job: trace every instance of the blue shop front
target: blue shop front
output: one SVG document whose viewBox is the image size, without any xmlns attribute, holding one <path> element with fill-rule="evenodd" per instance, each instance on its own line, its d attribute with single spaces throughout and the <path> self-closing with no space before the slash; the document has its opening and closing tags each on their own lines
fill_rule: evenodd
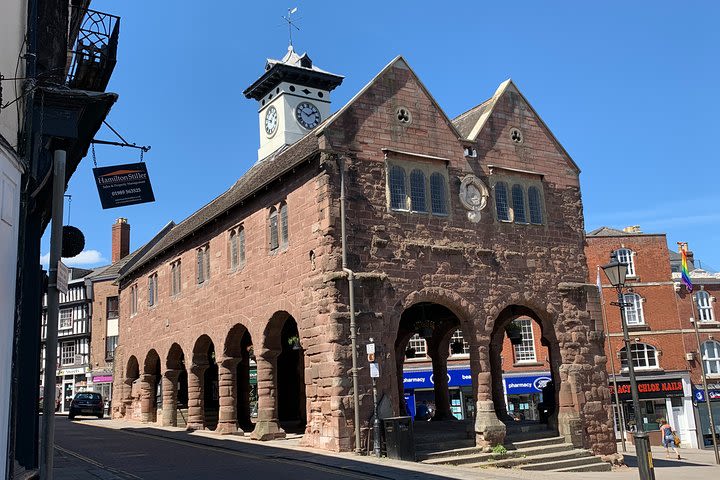
<svg viewBox="0 0 720 480">
<path fill-rule="evenodd" d="M 509 374 L 503 375 L 503 385 L 508 413 L 530 419 L 538 419 L 537 404 L 542 401 L 542 388 L 551 378 L 549 372 L 539 372 L 531 374 L 515 375 Z M 419 369 L 417 370 L 403 370 L 404 395 L 409 414 L 415 418 L 418 414 L 418 410 L 423 413 L 426 407 L 433 413 L 435 408 L 433 373 L 431 369 Z M 472 378 L 469 366 L 455 368 L 448 368 L 448 382 L 451 410 L 454 416 L 459 419 L 474 418 L 475 400 L 472 388 Z"/>
</svg>

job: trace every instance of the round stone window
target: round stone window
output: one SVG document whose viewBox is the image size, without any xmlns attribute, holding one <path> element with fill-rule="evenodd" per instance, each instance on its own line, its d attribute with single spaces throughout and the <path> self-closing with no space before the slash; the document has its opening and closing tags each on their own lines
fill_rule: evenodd
<svg viewBox="0 0 720 480">
<path fill-rule="evenodd" d="M 520 129 L 513 127 L 510 132 L 510 137 L 514 144 L 522 144 L 524 140 L 524 137 Z"/>
<path fill-rule="evenodd" d="M 403 124 L 410 124 L 412 120 L 412 115 L 407 107 L 401 106 L 396 109 L 396 114 L 395 114 L 397 121 Z"/>
</svg>

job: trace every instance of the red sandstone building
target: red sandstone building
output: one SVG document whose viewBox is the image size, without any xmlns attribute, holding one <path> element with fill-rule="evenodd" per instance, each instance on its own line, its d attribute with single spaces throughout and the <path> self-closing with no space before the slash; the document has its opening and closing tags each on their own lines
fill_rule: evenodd
<svg viewBox="0 0 720 480">
<path fill-rule="evenodd" d="M 451 121 L 404 60 L 398 56 L 337 112 L 330 114 L 330 94 L 343 78 L 322 70 L 290 49 L 282 60 L 268 60 L 264 74 L 244 92 L 259 103 L 260 160 L 226 192 L 168 231 L 152 246 L 119 271 L 120 305 L 119 344 L 115 352 L 113 416 L 234 434 L 246 432 L 256 439 L 281 438 L 287 430 L 302 433 L 304 444 L 332 450 L 355 448 L 349 293 L 353 284 L 359 348 L 374 338 L 381 373 L 378 386 L 384 409 L 394 415 L 407 413 L 403 373 L 416 333 L 425 339 L 434 379 L 435 420 L 451 418 L 458 405 L 468 420 L 447 422 L 448 428 L 469 429 L 478 446 L 502 443 L 514 418 L 506 405 L 502 355 L 506 327 L 518 318 L 526 321 L 549 355 L 534 358 L 553 379 L 555 405 L 549 422 L 567 441 L 603 454 L 615 451 L 597 288 L 587 284 L 579 169 L 514 84 L 508 80 L 487 100 Z M 360 423 L 364 439 L 373 408 L 368 365 L 363 354 L 359 364 Z M 453 396 L 447 380 L 454 350 L 468 365 L 469 382 L 458 399 Z M 346 243 L 341 236 L 343 223 L 347 225 Z M 459 329 L 464 343 L 453 339 Z"/>
<path fill-rule="evenodd" d="M 610 253 L 615 252 L 620 260 L 629 264 L 628 282 L 624 302 L 631 304 L 625 310 L 631 341 L 631 351 L 641 391 L 640 413 L 636 414 L 632 408 L 627 375 L 625 350 L 623 342 L 619 308 L 610 304 L 617 301 L 616 292 L 601 272 L 603 304 L 608 326 L 609 338 L 605 345 L 607 355 L 613 359 L 622 408 L 622 412 L 615 406 L 615 426 L 618 436 L 622 413 L 627 428 L 632 428 L 641 418 L 652 435 L 659 436 L 659 419 L 666 419 L 676 428 L 684 445 L 696 447 L 710 442 L 707 404 L 701 391 L 701 362 L 704 362 L 709 375 L 712 397 L 717 400 L 711 404 L 720 428 L 720 328 L 717 315 L 716 298 L 720 292 L 720 275 L 694 268 L 690 254 L 690 276 L 694 285 L 694 291 L 690 294 L 680 280 L 680 263 L 679 254 L 669 251 L 665 234 L 643 234 L 638 227 L 629 227 L 623 231 L 602 227 L 587 234 L 586 247 L 589 281 L 596 281 L 597 267 L 608 263 Z M 697 318 L 701 345 L 699 350 L 690 318 Z"/>
</svg>

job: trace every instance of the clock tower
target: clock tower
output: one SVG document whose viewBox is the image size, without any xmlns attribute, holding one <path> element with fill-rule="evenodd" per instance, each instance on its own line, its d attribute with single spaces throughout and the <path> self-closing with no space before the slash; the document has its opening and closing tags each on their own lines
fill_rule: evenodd
<svg viewBox="0 0 720 480">
<path fill-rule="evenodd" d="M 258 160 L 262 160 L 282 147 L 293 144 L 326 119 L 330 113 L 330 92 L 342 83 L 344 77 L 327 72 L 316 67 L 307 54 L 298 55 L 291 45 L 282 60 L 267 59 L 264 74 L 243 92 L 246 97 L 255 99 L 259 104 L 260 147 L 258 151 Z"/>
</svg>

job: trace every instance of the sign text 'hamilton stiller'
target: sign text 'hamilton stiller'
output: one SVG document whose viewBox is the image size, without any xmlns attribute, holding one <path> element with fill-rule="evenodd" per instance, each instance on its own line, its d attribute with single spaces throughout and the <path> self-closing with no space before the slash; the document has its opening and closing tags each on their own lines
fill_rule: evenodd
<svg viewBox="0 0 720 480">
<path fill-rule="evenodd" d="M 93 170 L 103 210 L 104 209 L 113 208 L 142 203 L 151 202 L 155 200 L 145 162 L 121 165 L 95 168 Z"/>
</svg>

